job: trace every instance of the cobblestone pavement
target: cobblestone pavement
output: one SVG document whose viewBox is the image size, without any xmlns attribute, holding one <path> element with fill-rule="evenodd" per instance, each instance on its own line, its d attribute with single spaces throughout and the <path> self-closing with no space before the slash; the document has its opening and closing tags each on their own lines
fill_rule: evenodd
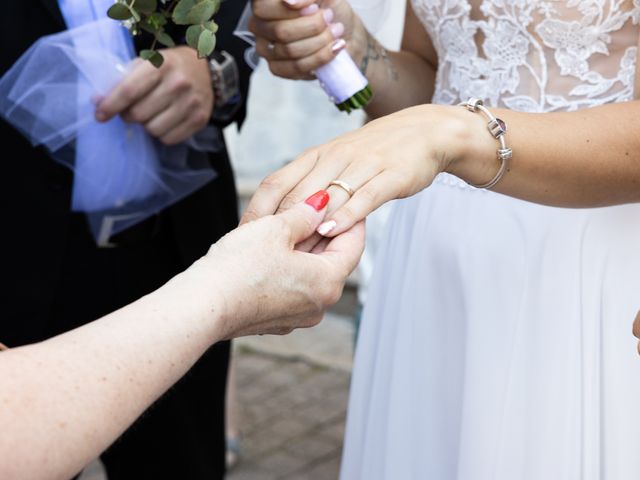
<svg viewBox="0 0 640 480">
<path fill-rule="evenodd" d="M 235 358 L 238 382 L 238 394 L 242 418 L 243 446 L 243 455 L 240 462 L 228 475 L 228 480 L 331 480 L 338 476 L 348 392 L 349 372 L 314 365 L 305 361 L 280 358 L 267 354 L 238 350 Z"/>
</svg>

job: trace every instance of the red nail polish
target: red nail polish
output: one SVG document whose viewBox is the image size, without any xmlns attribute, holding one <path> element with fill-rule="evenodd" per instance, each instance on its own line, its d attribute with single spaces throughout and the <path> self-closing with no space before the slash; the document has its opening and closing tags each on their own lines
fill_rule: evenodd
<svg viewBox="0 0 640 480">
<path fill-rule="evenodd" d="M 324 190 L 320 190 L 305 200 L 305 203 L 313 207 L 316 211 L 320 211 L 325 208 L 329 201 L 330 197 L 328 193 Z"/>
</svg>

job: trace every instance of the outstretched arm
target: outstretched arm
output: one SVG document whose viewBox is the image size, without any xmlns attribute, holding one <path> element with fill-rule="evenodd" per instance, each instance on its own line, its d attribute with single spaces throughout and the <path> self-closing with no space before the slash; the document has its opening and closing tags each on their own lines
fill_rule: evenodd
<svg viewBox="0 0 640 480">
<path fill-rule="evenodd" d="M 317 254 L 294 251 L 295 245 L 310 235 L 325 214 L 321 195 L 312 202 L 320 211 L 302 204 L 282 215 L 265 218 L 242 227 L 215 244 L 207 255 L 155 292 L 120 310 L 92 323 L 44 342 L 0 353 L 0 426 L 0 478 L 7 480 L 30 478 L 47 479 L 67 479 L 107 448 L 143 411 L 184 374 L 211 345 L 223 339 L 258 333 L 287 333 L 294 328 L 314 326 L 321 318 L 323 308 L 338 299 L 347 276 L 356 265 L 363 248 L 364 232 L 362 223 L 343 236 L 336 238 Z"/>
<path fill-rule="evenodd" d="M 356 191 L 351 199 L 335 187 L 330 190 L 333 196 L 327 220 L 335 222 L 330 232 L 323 228 L 328 237 L 339 234 L 389 200 L 410 196 L 429 186 L 438 173 L 450 172 L 473 184 L 484 184 L 494 177 L 500 165 L 496 153 L 499 142 L 488 132 L 486 117 L 457 106 L 421 105 L 373 121 L 362 128 L 306 152 L 291 163 L 265 180 L 254 196 L 245 214 L 245 221 L 288 208 L 310 191 L 327 186 L 336 177 L 346 182 Z M 542 204 L 564 207 L 596 207 L 640 201 L 640 140 L 639 129 L 640 101 L 632 101 L 566 113 L 523 113 L 500 109 L 490 109 L 494 115 L 504 120 L 508 127 L 506 142 L 514 150 L 509 170 L 493 189 L 510 196 Z"/>
</svg>

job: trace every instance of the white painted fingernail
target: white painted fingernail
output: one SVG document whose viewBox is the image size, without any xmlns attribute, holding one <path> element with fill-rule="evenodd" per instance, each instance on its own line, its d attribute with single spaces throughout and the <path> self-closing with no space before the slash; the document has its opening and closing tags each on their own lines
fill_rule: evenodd
<svg viewBox="0 0 640 480">
<path fill-rule="evenodd" d="M 346 45 L 346 41 L 343 39 L 338 39 L 333 45 L 331 49 L 333 53 L 336 53 L 343 49 Z"/>
<path fill-rule="evenodd" d="M 327 25 L 330 25 L 334 17 L 334 13 L 332 9 L 330 8 L 323 11 L 323 16 L 325 21 Z"/>
<path fill-rule="evenodd" d="M 338 22 L 338 23 L 333 24 L 330 26 L 330 30 L 334 38 L 337 39 L 341 37 L 344 33 L 345 29 L 344 25 L 342 23 Z"/>
<path fill-rule="evenodd" d="M 291 6 L 295 6 L 298 2 L 298 0 L 283 0 L 285 3 Z"/>
<path fill-rule="evenodd" d="M 319 10 L 319 6 L 317 4 L 313 4 L 306 7 L 299 11 L 302 16 L 306 16 L 311 15 L 315 13 Z"/>
<path fill-rule="evenodd" d="M 333 230 L 337 225 L 336 221 L 332 220 L 330 220 L 320 225 L 317 229 L 317 233 L 318 233 L 323 236 L 325 236 Z"/>
</svg>

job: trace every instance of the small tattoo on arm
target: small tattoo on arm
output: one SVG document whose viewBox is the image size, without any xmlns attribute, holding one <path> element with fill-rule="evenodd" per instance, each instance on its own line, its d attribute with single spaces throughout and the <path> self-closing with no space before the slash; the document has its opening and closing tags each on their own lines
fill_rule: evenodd
<svg viewBox="0 0 640 480">
<path fill-rule="evenodd" d="M 366 72 L 370 63 L 381 60 L 384 62 L 389 79 L 396 81 L 399 79 L 399 75 L 387 53 L 386 49 L 367 31 L 367 46 L 365 54 L 360 64 L 360 70 L 366 77 Z"/>
</svg>

